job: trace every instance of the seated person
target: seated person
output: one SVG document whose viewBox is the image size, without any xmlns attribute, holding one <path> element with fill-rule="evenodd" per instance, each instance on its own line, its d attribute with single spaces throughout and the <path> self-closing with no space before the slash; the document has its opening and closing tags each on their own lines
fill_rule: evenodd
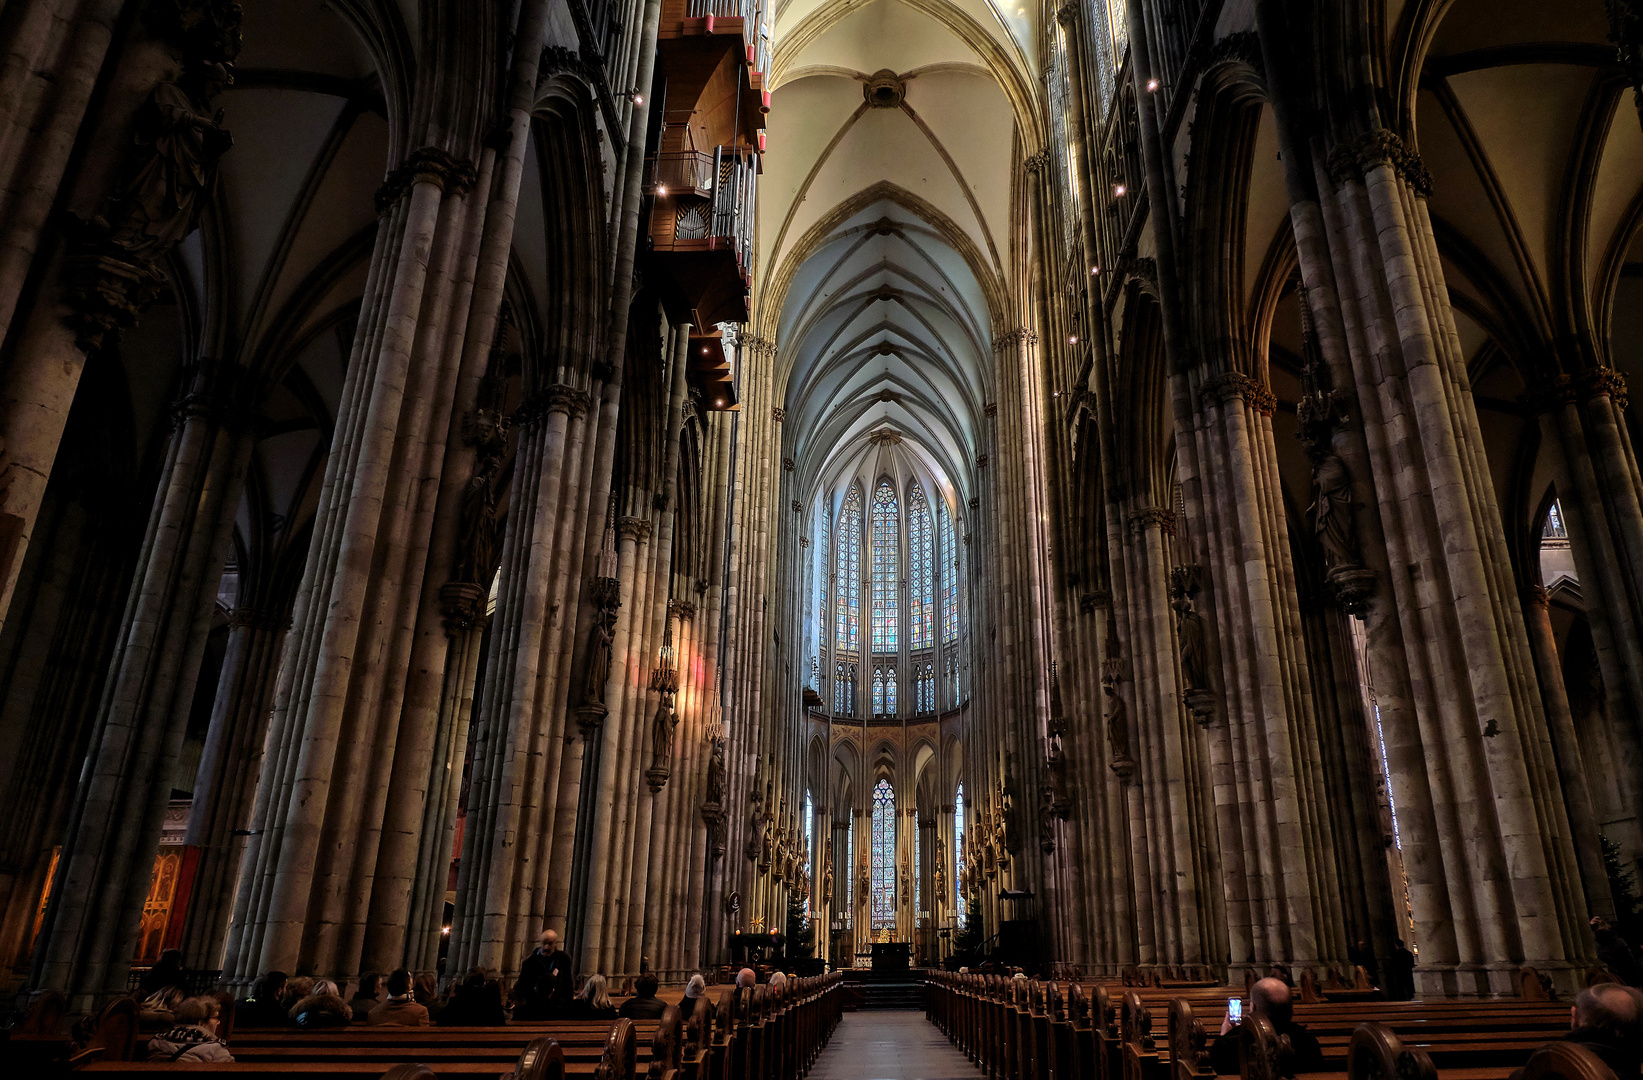
<svg viewBox="0 0 1643 1080">
<path fill-rule="evenodd" d="M 1250 1013 L 1267 1018 L 1279 1036 L 1288 1036 L 1293 1054 L 1289 1062 L 1289 1068 L 1292 1073 L 1315 1072 L 1324 1070 L 1324 1059 L 1318 1040 L 1303 1027 L 1292 1020 L 1291 988 L 1280 979 L 1268 977 L 1255 982 L 1250 993 Z M 1240 1074 L 1239 1035 L 1229 1013 L 1221 1028 L 1220 1035 L 1210 1048 L 1210 1061 L 1217 1074 L 1235 1076 Z"/>
<path fill-rule="evenodd" d="M 313 980 L 310 992 L 301 997 L 289 1010 L 290 1019 L 298 1028 L 315 1029 L 345 1026 L 351 1022 L 353 1012 L 340 995 L 340 991 L 336 983 L 330 980 Z M 300 984 L 309 980 L 292 980 L 291 984 Z"/>
<path fill-rule="evenodd" d="M 694 1001 L 706 994 L 706 985 L 704 977 L 699 973 L 695 973 L 689 978 L 684 993 L 684 1006 L 683 1011 L 688 1015 L 689 1010 L 694 1008 Z"/>
<path fill-rule="evenodd" d="M 206 1062 L 231 1063 L 235 1060 L 218 1034 L 221 1006 L 217 999 L 209 997 L 197 997 L 184 1000 L 175 1009 L 175 1025 L 153 1037 L 148 1044 L 148 1060 L 166 1062 Z"/>
<path fill-rule="evenodd" d="M 142 1030 L 159 1031 L 172 1026 L 175 1022 L 175 1011 L 187 998 L 187 993 L 179 986 L 167 986 L 156 990 L 140 1003 L 139 1010 L 139 1023 Z"/>
<path fill-rule="evenodd" d="M 600 974 L 594 974 L 589 976 L 581 992 L 572 1002 L 566 1018 L 572 1020 L 591 1020 L 614 1019 L 618 1015 L 610 997 L 606 978 Z"/>
<path fill-rule="evenodd" d="M 640 976 L 637 982 L 635 996 L 623 1003 L 618 1012 L 619 1017 L 634 1019 L 659 1019 L 668 1005 L 656 996 L 660 984 L 655 976 L 649 973 Z"/>
<path fill-rule="evenodd" d="M 413 980 L 409 971 L 403 968 L 395 971 L 389 976 L 387 983 L 388 999 L 370 1011 L 367 1022 L 370 1026 L 427 1026 L 430 1022 L 428 1009 L 416 1001 L 413 992 Z"/>
<path fill-rule="evenodd" d="M 250 996 L 238 1003 L 236 1013 L 236 1027 L 287 1027 L 290 1023 L 288 1005 L 282 1003 L 281 997 L 286 988 L 287 977 L 284 972 L 274 970 L 266 973 L 253 983 Z"/>
<path fill-rule="evenodd" d="M 442 1026 L 501 1026 L 508 1022 L 503 1005 L 501 983 L 488 978 L 484 968 L 474 968 L 455 989 L 448 1003 L 439 1015 L 437 1023 Z"/>
<path fill-rule="evenodd" d="M 1637 1080 L 1643 1073 L 1643 993 L 1617 983 L 1606 983 L 1587 988 L 1579 993 L 1571 1010 L 1571 1030 L 1563 1039 L 1590 1051 L 1614 1072 L 1618 1080 Z M 1523 1068 L 1511 1073 L 1511 1080 L 1521 1080 Z"/>
<path fill-rule="evenodd" d="M 353 1013 L 355 1022 L 363 1022 L 370 1012 L 381 1003 L 381 989 L 383 980 L 380 975 L 373 973 L 361 974 L 356 992 L 348 1004 Z"/>
</svg>

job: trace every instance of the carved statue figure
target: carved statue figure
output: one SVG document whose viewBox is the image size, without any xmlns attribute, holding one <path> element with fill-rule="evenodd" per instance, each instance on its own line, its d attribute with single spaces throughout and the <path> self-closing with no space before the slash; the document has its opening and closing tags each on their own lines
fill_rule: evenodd
<svg viewBox="0 0 1643 1080">
<path fill-rule="evenodd" d="M 480 460 L 464 492 L 460 509 L 457 560 L 453 575 L 453 581 L 480 585 L 487 580 L 495 563 L 497 528 L 495 481 L 502 465 L 499 456 Z"/>
<path fill-rule="evenodd" d="M 653 754 L 652 769 L 660 769 L 669 767 L 673 752 L 674 733 L 677 723 L 677 718 L 673 705 L 671 694 L 663 694 L 653 721 Z"/>
<path fill-rule="evenodd" d="M 906 855 L 904 854 L 900 864 L 899 885 L 899 895 L 904 898 L 910 897 L 909 870 L 909 865 Z"/>
<path fill-rule="evenodd" d="M 1325 452 L 1315 457 L 1313 472 L 1313 503 L 1309 510 L 1313 520 L 1315 534 L 1324 551 L 1327 565 L 1331 568 L 1344 566 L 1355 567 L 1360 565 L 1357 543 L 1353 528 L 1354 504 L 1352 498 L 1351 477 L 1343 461 L 1333 453 Z"/>
<path fill-rule="evenodd" d="M 712 740 L 706 787 L 706 802 L 711 805 L 722 805 L 725 789 L 726 770 L 725 757 L 725 741 L 722 736 L 714 736 Z"/>
<path fill-rule="evenodd" d="M 1116 686 L 1109 682 L 1103 686 L 1103 691 L 1110 700 L 1111 707 L 1107 717 L 1107 735 L 1111 759 L 1115 762 L 1130 759 L 1130 737 L 1128 729 L 1127 708 L 1122 698 L 1118 695 Z"/>
<path fill-rule="evenodd" d="M 612 645 L 617 614 L 616 607 L 600 607 L 596 615 L 590 637 L 584 688 L 584 701 L 589 704 L 603 704 L 610 671 Z"/>
<path fill-rule="evenodd" d="M 749 861 L 756 862 L 759 856 L 761 848 L 763 824 L 759 814 L 756 810 L 750 813 L 748 828 L 748 837 L 745 850 L 745 856 Z"/>
<path fill-rule="evenodd" d="M 134 161 L 125 181 L 114 198 L 107 222 L 109 243 L 134 263 L 147 266 L 173 249 L 197 227 L 204 207 L 210 203 L 217 180 L 219 159 L 233 146 L 232 137 L 222 125 L 223 111 L 210 111 L 214 97 L 234 82 L 228 67 L 221 63 L 194 63 L 179 81 L 156 85 L 138 120 Z"/>
<path fill-rule="evenodd" d="M 1195 611 L 1190 596 L 1182 594 L 1176 596 L 1171 605 L 1178 615 L 1178 634 L 1182 675 L 1186 690 L 1209 689 L 1206 633 L 1202 616 Z"/>
</svg>

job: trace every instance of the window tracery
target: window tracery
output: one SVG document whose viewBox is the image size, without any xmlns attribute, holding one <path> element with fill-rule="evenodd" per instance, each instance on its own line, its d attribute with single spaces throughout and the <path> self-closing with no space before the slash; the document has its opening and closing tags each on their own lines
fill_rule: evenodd
<svg viewBox="0 0 1643 1080">
<path fill-rule="evenodd" d="M 931 648 L 934 643 L 934 623 L 935 619 L 933 550 L 934 544 L 928 502 L 918 481 L 914 480 L 910 488 L 908 499 L 909 581 L 910 634 L 909 647 L 915 651 Z"/>
<path fill-rule="evenodd" d="M 897 499 L 895 490 L 888 480 L 881 480 L 875 492 L 872 503 L 872 580 L 870 597 L 872 648 L 875 653 L 896 652 L 899 642 L 898 578 L 900 570 Z"/>
<path fill-rule="evenodd" d="M 861 491 L 859 486 L 852 485 L 841 508 L 837 532 L 836 574 L 837 586 L 837 648 L 853 654 L 860 648 L 860 597 L 862 521 Z"/>
<path fill-rule="evenodd" d="M 871 850 L 871 917 L 873 930 L 894 929 L 895 879 L 894 853 L 896 828 L 895 813 L 895 795 L 887 779 L 880 778 L 873 791 L 873 802 Z"/>
</svg>

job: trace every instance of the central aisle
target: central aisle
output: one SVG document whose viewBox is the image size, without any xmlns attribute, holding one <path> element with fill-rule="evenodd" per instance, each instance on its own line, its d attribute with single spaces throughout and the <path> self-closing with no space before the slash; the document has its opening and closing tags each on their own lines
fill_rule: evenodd
<svg viewBox="0 0 1643 1080">
<path fill-rule="evenodd" d="M 899 1011 L 846 1012 L 807 1080 L 973 1080 L 981 1074 L 920 1011 Z"/>
</svg>

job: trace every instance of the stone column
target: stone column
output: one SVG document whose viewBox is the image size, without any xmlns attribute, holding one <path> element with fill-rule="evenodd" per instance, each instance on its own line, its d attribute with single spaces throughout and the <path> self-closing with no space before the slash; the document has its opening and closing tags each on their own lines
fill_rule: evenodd
<svg viewBox="0 0 1643 1080">
<path fill-rule="evenodd" d="M 560 656 L 573 650 L 574 615 L 564 610 L 578 596 L 581 554 L 573 540 L 584 535 L 581 468 L 590 446 L 586 433 L 589 394 L 575 387 L 555 383 L 532 397 L 520 411 L 522 425 L 502 554 L 501 580 L 477 728 L 451 951 L 452 971 L 479 966 L 509 971 L 529 949 L 540 919 L 557 917 L 563 931 L 563 909 L 547 908 L 544 893 L 549 863 L 555 859 L 555 795 L 562 768 L 579 767 L 580 755 L 564 703 L 571 690 L 560 674 Z M 557 851 L 560 874 L 569 860 L 568 851 Z"/>
<path fill-rule="evenodd" d="M 1604 690 L 1614 707 L 1608 714 L 1615 729 L 1607 740 L 1620 752 L 1614 784 L 1621 794 L 1622 814 L 1606 822 L 1606 831 L 1630 863 L 1643 858 L 1643 828 L 1636 811 L 1637 793 L 1643 792 L 1643 747 L 1638 735 L 1643 709 L 1643 539 L 1643 490 L 1625 417 L 1627 394 L 1623 376 L 1609 368 L 1593 368 L 1571 376 L 1560 376 L 1533 391 L 1532 397 L 1549 405 L 1541 426 L 1558 460 L 1557 483 L 1569 529 L 1571 550 L 1587 601 L 1586 610 Z"/>
<path fill-rule="evenodd" d="M 232 524 L 252 446 L 247 403 L 251 389 L 237 366 L 203 361 L 192 368 L 189 393 L 178 403 L 175 428 L 91 743 L 62 857 L 61 878 L 35 957 L 33 986 L 65 990 L 75 1008 L 89 1008 L 103 993 L 122 993 L 176 769 L 223 566 L 230 548 Z"/>
<path fill-rule="evenodd" d="M 185 957 L 194 967 L 219 967 L 233 904 L 235 880 L 243 853 L 283 643 L 290 620 L 289 612 L 240 608 L 229 616 L 229 637 L 206 740 L 194 784 L 186 844 L 202 848 L 181 945 Z"/>
<path fill-rule="evenodd" d="M 1315 163 L 1335 278 L 1340 309 L 1319 320 L 1343 326 L 1391 568 L 1388 602 L 1398 614 L 1412 683 L 1414 730 L 1396 731 L 1393 741 L 1423 747 L 1409 773 L 1426 773 L 1436 819 L 1442 886 L 1410 889 L 1417 926 L 1423 935 L 1420 981 L 1428 992 L 1511 992 L 1516 967 L 1527 962 L 1567 983 L 1582 946 L 1574 859 L 1537 689 L 1475 411 L 1425 203 L 1429 180 L 1417 157 L 1391 132 L 1379 130 L 1338 142 L 1326 165 Z M 1399 808 L 1420 803 L 1419 792 L 1398 790 Z M 1411 783 L 1411 776 L 1394 767 L 1394 787 Z M 1382 725 L 1401 728 L 1407 716 L 1394 713 Z M 1417 849 L 1414 862 L 1427 862 L 1432 851 Z"/>
<path fill-rule="evenodd" d="M 1550 592 L 1539 585 L 1523 588 L 1524 615 L 1545 706 L 1546 717 L 1556 759 L 1557 773 L 1570 826 L 1587 908 L 1590 914 L 1613 919 L 1614 906 L 1600 842 L 1599 832 L 1590 794 L 1590 787 L 1563 677 L 1563 670 L 1550 617 Z"/>
<path fill-rule="evenodd" d="M 444 904 L 454 846 L 457 802 L 462 784 L 481 648 L 488 624 L 488 589 L 478 583 L 452 581 L 440 590 L 447 650 L 427 795 L 417 836 L 419 840 L 403 945 L 403 965 L 416 972 L 435 972 L 443 930 Z M 387 963 L 393 942 L 385 941 L 362 957 L 362 970 L 379 970 L 400 965 Z"/>
<path fill-rule="evenodd" d="M 1302 632 L 1286 517 L 1279 489 L 1270 418 L 1273 402 L 1270 392 L 1239 372 L 1205 378 L 1198 387 L 1199 408 L 1179 435 L 1181 482 L 1213 590 L 1224 704 L 1206 719 L 1216 757 L 1216 803 L 1221 822 L 1221 861 L 1234 965 L 1253 959 L 1260 970 L 1274 961 L 1301 966 L 1343 960 L 1347 942 L 1336 915 L 1341 909 L 1333 836 L 1326 813 L 1317 720 Z"/>
<path fill-rule="evenodd" d="M 191 26 L 180 0 L 163 0 L 145 5 L 142 19 L 119 24 L 126 5 L 117 0 L 22 0 L 9 24 L 5 55 L 0 66 L 0 245 L 0 341 L 7 353 L 6 379 L 0 390 L 0 459 L 10 480 L 0 494 L 0 619 L 5 617 L 88 353 L 102 348 L 122 329 L 132 327 L 166 285 L 161 267 L 179 240 L 195 229 L 207 198 L 182 169 L 170 191 L 127 192 L 129 185 L 142 182 L 143 155 L 164 156 L 163 141 L 134 147 L 133 134 L 156 94 L 189 103 L 207 128 L 215 129 L 212 98 L 220 85 L 197 73 L 238 57 L 240 12 L 229 5 L 213 5 Z M 198 165 L 209 185 L 228 140 L 206 136 Z M 131 201 L 163 195 L 172 218 L 157 222 Z M 52 227 L 54 214 L 84 224 L 71 239 Z M 40 282 L 29 307 L 17 307 L 31 276 Z M 107 59 L 117 27 L 126 34 L 112 66 Z M 99 112 L 87 116 L 95 94 Z"/>
</svg>

